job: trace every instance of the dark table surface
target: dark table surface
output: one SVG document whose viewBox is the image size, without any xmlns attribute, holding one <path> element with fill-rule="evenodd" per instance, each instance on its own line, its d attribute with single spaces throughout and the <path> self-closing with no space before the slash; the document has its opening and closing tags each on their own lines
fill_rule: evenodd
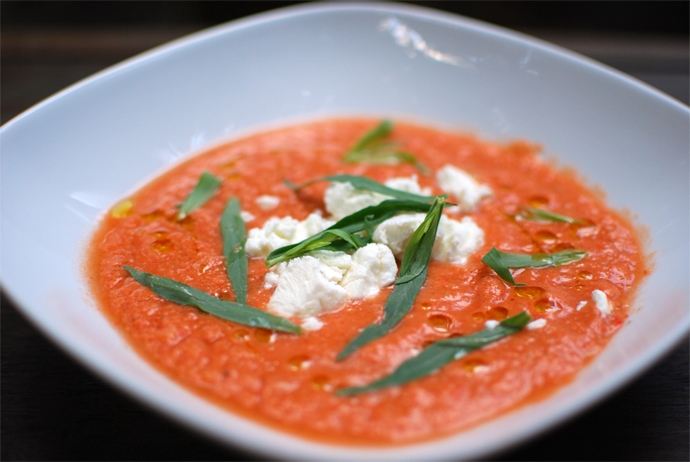
<svg viewBox="0 0 690 462">
<path fill-rule="evenodd" d="M 254 456 L 218 444 L 163 417 L 115 389 L 87 370 L 50 342 L 28 322 L 8 297 L 3 293 L 1 312 L 1 459 L 6 460 L 254 460 Z M 594 407 L 547 433 L 494 457 L 506 460 L 689 460 L 689 342 L 686 338 L 663 359 L 637 379 Z M 3 123 L 30 106 L 66 86 L 101 69 L 139 52 L 194 30 L 194 26 L 160 29 L 2 29 L 2 70 L 1 117 Z M 602 61 L 653 85 L 688 105 L 688 41 L 659 36 L 598 36 L 537 30 L 529 32 Z"/>
</svg>

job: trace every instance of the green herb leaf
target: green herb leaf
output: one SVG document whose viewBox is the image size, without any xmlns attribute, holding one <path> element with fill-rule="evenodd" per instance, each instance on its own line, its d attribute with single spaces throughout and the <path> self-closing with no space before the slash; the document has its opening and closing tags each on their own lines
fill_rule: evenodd
<svg viewBox="0 0 690 462">
<path fill-rule="evenodd" d="M 246 232 L 245 223 L 241 216 L 241 208 L 238 198 L 232 197 L 228 201 L 221 217 L 221 232 L 223 240 L 223 251 L 226 263 L 226 267 L 227 273 L 236 296 L 237 302 L 241 304 L 246 304 L 248 287 L 247 280 L 248 263 L 245 253 Z"/>
<path fill-rule="evenodd" d="M 479 332 L 470 335 L 439 340 L 426 347 L 420 354 L 403 362 L 393 373 L 366 386 L 345 388 L 337 391 L 336 395 L 347 396 L 377 390 L 382 388 L 401 385 L 428 375 L 435 372 L 445 365 L 455 360 L 462 358 L 472 351 L 483 347 L 491 343 L 522 330 L 532 319 L 525 311 L 503 321 L 499 325 L 492 329 L 487 328 Z"/>
<path fill-rule="evenodd" d="M 583 221 L 581 220 L 542 209 L 529 207 L 522 207 L 522 212 L 515 215 L 515 218 L 534 221 L 558 222 L 575 224 L 576 223 L 583 223 Z"/>
<path fill-rule="evenodd" d="M 187 215 L 207 202 L 215 193 L 223 181 L 207 172 L 204 172 L 193 190 L 185 200 L 179 207 L 177 217 L 178 221 L 184 219 Z"/>
<path fill-rule="evenodd" d="M 567 250 L 552 254 L 518 254 L 499 251 L 493 247 L 481 260 L 490 267 L 505 281 L 513 285 L 522 285 L 516 284 L 508 268 L 544 267 L 551 266 L 559 266 L 582 259 L 586 256 L 586 252 L 578 250 Z"/>
<path fill-rule="evenodd" d="M 341 174 L 343 175 L 334 175 L 322 177 L 308 182 L 301 185 L 295 185 L 288 180 L 284 181 L 287 186 L 294 190 L 298 190 L 318 182 L 325 181 L 346 183 L 350 183 L 355 188 L 381 194 L 395 199 L 416 201 L 426 203 L 433 202 L 436 196 L 424 196 L 388 187 L 378 182 L 366 177 L 354 175 Z"/>
<path fill-rule="evenodd" d="M 325 246 L 335 246 L 340 250 L 347 250 L 353 248 L 358 248 L 340 234 L 333 232 L 339 230 L 349 235 L 352 240 L 358 241 L 360 247 L 364 243 L 356 233 L 369 232 L 376 226 L 399 212 L 428 212 L 432 204 L 415 201 L 390 199 L 379 204 L 365 208 L 343 218 L 327 229 L 298 243 L 289 245 L 276 249 L 267 256 L 266 265 L 270 267 L 278 263 L 302 256 L 317 249 L 323 250 Z"/>
<path fill-rule="evenodd" d="M 237 323 L 253 327 L 257 327 L 297 334 L 301 333 L 301 328 L 284 318 L 276 316 L 256 308 L 239 303 L 222 300 L 202 291 L 187 285 L 167 278 L 136 270 L 128 266 L 123 266 L 133 278 L 146 287 L 150 288 L 153 292 L 167 300 L 184 305 L 192 306 L 212 315 Z"/>
<path fill-rule="evenodd" d="M 386 142 L 385 139 L 393 130 L 393 123 L 389 120 L 383 120 L 380 124 L 370 131 L 365 134 L 344 156 L 343 161 L 349 163 L 388 164 L 408 163 L 414 165 L 425 175 L 429 175 L 429 170 L 410 153 L 397 150 L 398 143 L 392 142 Z"/>
<path fill-rule="evenodd" d="M 368 326 L 345 347 L 336 358 L 339 362 L 366 344 L 388 333 L 409 311 L 426 278 L 428 266 L 444 204 L 444 197 L 440 197 L 435 200 L 424 220 L 413 234 L 406 247 L 403 257 L 400 273 L 393 291 L 387 300 L 384 309 L 384 317 L 381 323 Z"/>
</svg>

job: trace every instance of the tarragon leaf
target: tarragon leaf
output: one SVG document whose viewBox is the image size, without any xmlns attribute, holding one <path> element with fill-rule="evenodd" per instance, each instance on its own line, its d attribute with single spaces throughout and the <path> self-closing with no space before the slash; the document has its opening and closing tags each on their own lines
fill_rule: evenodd
<svg viewBox="0 0 690 462">
<path fill-rule="evenodd" d="M 308 238 L 298 243 L 281 247 L 271 252 L 266 259 L 266 265 L 270 267 L 278 263 L 302 256 L 314 250 L 316 245 L 319 250 L 324 248 L 317 243 L 327 242 L 323 245 L 338 246 L 340 250 L 347 250 L 357 247 L 332 232 L 338 230 L 349 234 L 351 238 L 361 244 L 359 233 L 372 231 L 374 227 L 400 212 L 428 212 L 432 204 L 415 201 L 390 199 L 373 206 L 367 207 L 343 218 L 327 229 Z"/>
<path fill-rule="evenodd" d="M 171 279 L 136 270 L 128 266 L 124 266 L 131 276 L 141 284 L 149 288 L 155 293 L 167 300 L 184 305 L 192 306 L 212 315 L 234 322 L 245 325 L 296 334 L 301 333 L 301 328 L 286 319 L 244 304 L 222 300 L 207 293 Z"/>
<path fill-rule="evenodd" d="M 444 204 L 445 197 L 438 197 L 434 202 L 422 223 L 413 234 L 407 245 L 404 253 L 399 276 L 395 284 L 395 288 L 387 300 L 384 309 L 384 317 L 381 323 L 368 326 L 345 347 L 336 358 L 339 361 L 344 359 L 357 350 L 368 343 L 388 333 L 409 311 L 426 278 L 428 266 Z"/>
<path fill-rule="evenodd" d="M 393 386 L 398 386 L 434 373 L 447 364 L 463 357 L 472 351 L 482 348 L 487 345 L 522 330 L 533 319 L 524 311 L 503 321 L 493 329 L 487 328 L 470 335 L 445 339 L 437 341 L 427 347 L 418 355 L 405 361 L 389 375 L 364 386 L 344 388 L 337 391 L 336 394 L 342 396 L 349 396 Z"/>
<path fill-rule="evenodd" d="M 515 218 L 526 220 L 537 221 L 556 222 L 576 224 L 584 222 L 582 220 L 559 214 L 547 210 L 529 207 L 521 207 L 522 212 L 515 215 Z"/>
<path fill-rule="evenodd" d="M 179 207 L 177 215 L 177 219 L 180 220 L 184 219 L 187 215 L 204 204 L 214 195 L 221 184 L 222 180 L 205 171 L 201 176 L 192 192 L 189 195 Z"/>
<path fill-rule="evenodd" d="M 508 268 L 544 267 L 551 266 L 559 266 L 579 260 L 586 256 L 586 252 L 579 250 L 567 250 L 551 254 L 520 254 L 504 252 L 498 250 L 492 247 L 482 259 L 482 261 L 495 271 L 503 280 L 513 285 L 522 285 L 516 284 Z"/>
<path fill-rule="evenodd" d="M 429 174 L 428 168 L 418 161 L 414 155 L 410 153 L 398 150 L 398 143 L 392 142 L 388 142 L 384 139 L 393 131 L 393 122 L 389 120 L 383 120 L 380 124 L 365 134 L 346 154 L 343 158 L 343 162 L 352 163 L 387 164 L 409 163 L 413 165 L 425 175 Z"/>
<path fill-rule="evenodd" d="M 246 305 L 248 285 L 247 281 L 248 263 L 245 253 L 246 231 L 245 223 L 241 216 L 241 207 L 238 199 L 234 197 L 229 199 L 221 217 L 221 232 L 223 240 L 223 249 L 226 265 L 226 270 L 236 297 L 238 303 Z"/>
</svg>

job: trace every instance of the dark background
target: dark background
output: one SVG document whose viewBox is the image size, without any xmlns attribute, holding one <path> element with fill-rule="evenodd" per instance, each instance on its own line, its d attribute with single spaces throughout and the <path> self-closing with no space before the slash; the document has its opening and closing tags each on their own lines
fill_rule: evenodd
<svg viewBox="0 0 690 462">
<path fill-rule="evenodd" d="M 621 1 L 605 2 L 601 1 L 585 2 L 558 1 L 554 2 L 491 1 L 479 2 L 446 1 L 431 1 L 427 2 L 403 2 L 456 13 L 515 29 L 538 27 L 595 31 L 620 31 L 687 35 L 689 18 L 688 1 L 669 1 L 635 2 Z M 303 2 L 258 1 L 254 2 L 190 2 L 186 1 L 170 2 L 66 2 L 2 1 L 2 25 L 20 25 L 30 27 L 61 24 L 78 25 L 173 24 L 193 23 L 203 27 L 217 24 L 264 11 Z"/>
<path fill-rule="evenodd" d="M 251 460 L 253 456 L 219 445 L 173 423 L 107 385 L 50 343 L 24 319 L 11 301 L 3 293 L 1 319 L 1 459 L 10 460 Z M 56 91 L 97 71 L 161 43 L 212 25 L 298 2 L 19 2 L 3 0 L 0 4 L 2 43 L 0 70 L 0 116 L 3 123 Z M 688 103 L 688 34 L 690 13 L 688 1 L 618 2 L 484 2 L 408 2 L 468 16 L 544 38 L 609 64 L 661 89 L 684 103 Z M 688 345 L 687 338 L 656 366 L 601 404 L 535 440 L 495 457 L 504 460 L 689 460 Z"/>
</svg>

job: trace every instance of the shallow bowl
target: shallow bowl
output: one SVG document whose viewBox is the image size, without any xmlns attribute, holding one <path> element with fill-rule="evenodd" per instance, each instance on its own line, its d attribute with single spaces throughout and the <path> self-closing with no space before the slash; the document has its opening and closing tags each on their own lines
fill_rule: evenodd
<svg viewBox="0 0 690 462">
<path fill-rule="evenodd" d="M 550 427 L 601 399 L 652 364 L 687 332 L 689 324 L 689 109 L 646 85 L 582 57 L 534 39 L 468 19 L 414 7 L 379 5 L 308 5 L 273 12 L 210 29 L 147 52 L 70 87 L 8 122 L 0 131 L 2 154 L 2 285 L 24 313 L 56 343 L 113 384 L 168 415 L 226 443 L 271 456 L 304 459 L 407 459 L 474 458 L 500 450 Z M 524 138 L 541 143 L 558 164 L 576 167 L 593 185 L 601 186 L 613 207 L 629 211 L 646 231 L 655 269 L 642 288 L 630 319 L 599 357 L 566 386 L 547 399 L 452 436 L 425 443 L 382 449 L 328 446 L 279 433 L 226 412 L 179 387 L 139 358 L 102 316 L 88 296 L 81 268 L 84 247 L 99 215 L 145 179 L 205 145 L 268 126 L 323 117 L 344 115 L 393 116 L 475 133 L 494 140 Z"/>
</svg>

